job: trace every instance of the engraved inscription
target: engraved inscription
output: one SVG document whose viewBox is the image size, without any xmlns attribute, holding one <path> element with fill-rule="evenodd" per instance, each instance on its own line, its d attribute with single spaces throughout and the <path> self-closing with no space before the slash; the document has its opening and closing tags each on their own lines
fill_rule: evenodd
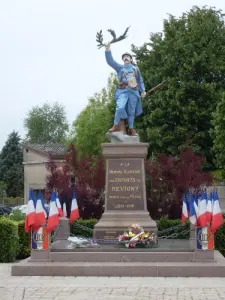
<svg viewBox="0 0 225 300">
<path fill-rule="evenodd" d="M 108 183 L 107 181 L 108 190 L 107 209 L 112 210 L 143 210 L 144 208 L 143 181 L 142 180 L 144 171 L 142 167 L 142 159 L 129 159 L 122 161 L 119 159 L 113 159 L 108 161 Z"/>
<path fill-rule="evenodd" d="M 117 238 L 118 235 L 116 231 L 105 231 L 104 236 L 104 240 L 115 240 L 113 239 Z"/>
</svg>

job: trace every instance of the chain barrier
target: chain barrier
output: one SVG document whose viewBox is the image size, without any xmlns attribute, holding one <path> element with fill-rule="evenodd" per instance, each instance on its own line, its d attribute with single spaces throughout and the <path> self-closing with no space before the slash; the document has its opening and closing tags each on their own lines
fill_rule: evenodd
<svg viewBox="0 0 225 300">
<path fill-rule="evenodd" d="M 173 231 L 176 231 L 181 230 L 181 229 L 186 227 L 186 224 L 182 224 L 175 226 L 157 232 L 158 238 L 159 240 L 168 239 L 175 239 L 179 237 L 184 237 L 188 235 L 190 231 L 189 229 L 184 229 L 183 231 L 175 232 Z M 90 228 L 80 224 L 75 223 L 73 226 L 75 227 L 82 232 L 82 231 L 88 233 L 89 237 L 93 235 L 93 229 Z M 53 241 L 58 232 L 61 227 L 61 225 L 59 225 L 55 230 L 51 236 L 51 240 Z M 85 239 L 88 238 L 83 235 L 76 234 L 70 233 L 71 238 L 72 237 L 76 237 L 79 239 Z M 170 235 L 169 233 L 172 231 L 172 232 Z"/>
<path fill-rule="evenodd" d="M 179 237 L 184 237 L 189 234 L 190 230 L 189 229 L 185 229 L 182 231 L 177 232 L 173 232 L 179 230 L 186 227 L 186 224 L 179 224 L 181 225 L 174 226 L 157 232 L 158 238 L 158 240 L 171 239 L 175 239 Z M 75 226 L 78 230 L 80 229 L 81 231 L 89 233 L 90 236 L 94 235 L 93 234 L 93 229 L 90 228 L 80 224 L 75 223 L 73 226 Z M 58 232 L 61 227 L 59 224 L 51 235 L 51 242 L 53 242 Z M 73 233 L 72 233 L 71 232 L 69 236 L 73 237 L 77 237 L 79 239 L 86 239 L 88 238 L 83 235 L 76 234 L 75 236 Z M 167 235 L 171 232 L 172 231 L 171 235 Z"/>
<path fill-rule="evenodd" d="M 191 232 L 190 231 L 189 229 L 184 229 L 183 231 L 175 232 L 174 232 L 170 235 L 166 235 L 166 233 L 168 233 L 172 231 L 176 231 L 180 229 L 184 228 L 188 225 L 184 224 L 180 224 L 180 225 L 175 226 L 159 231 L 158 232 L 158 239 L 175 239 L 175 238 L 183 236 L 184 237 Z"/>
<path fill-rule="evenodd" d="M 184 237 L 189 234 L 190 230 L 185 230 L 183 231 L 182 231 L 178 233 L 172 233 L 172 234 L 168 236 L 164 236 L 158 237 L 159 240 L 168 239 L 174 239 L 182 236 Z"/>
</svg>

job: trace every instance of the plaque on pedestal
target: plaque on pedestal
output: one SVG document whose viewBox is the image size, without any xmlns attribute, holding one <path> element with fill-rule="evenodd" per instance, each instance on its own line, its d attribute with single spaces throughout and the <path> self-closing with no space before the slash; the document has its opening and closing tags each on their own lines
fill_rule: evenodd
<svg viewBox="0 0 225 300">
<path fill-rule="evenodd" d="M 122 234 L 132 223 L 138 223 L 143 226 L 145 231 L 157 232 L 156 222 L 152 220 L 147 210 L 146 193 L 144 160 L 147 154 L 148 144 L 142 143 L 130 144 L 132 143 L 119 143 L 117 144 L 102 144 L 103 154 L 106 160 L 106 175 L 105 198 L 105 211 L 100 221 L 95 225 L 94 232 L 94 237 L 100 244 L 107 243 L 116 243 L 118 235 Z"/>
</svg>

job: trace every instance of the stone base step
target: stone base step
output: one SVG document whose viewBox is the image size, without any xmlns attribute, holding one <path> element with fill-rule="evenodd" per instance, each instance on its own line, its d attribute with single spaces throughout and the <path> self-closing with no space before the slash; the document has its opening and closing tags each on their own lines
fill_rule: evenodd
<svg viewBox="0 0 225 300">
<path fill-rule="evenodd" d="M 50 260 L 53 262 L 150 262 L 190 262 L 194 260 L 194 252 L 136 252 L 129 251 L 125 252 L 50 252 Z"/>
<path fill-rule="evenodd" d="M 104 276 L 149 277 L 225 277 L 225 258 L 217 251 L 215 251 L 215 262 L 100 262 L 35 262 L 29 262 L 29 259 L 25 260 L 13 265 L 11 270 L 12 276 Z"/>
</svg>

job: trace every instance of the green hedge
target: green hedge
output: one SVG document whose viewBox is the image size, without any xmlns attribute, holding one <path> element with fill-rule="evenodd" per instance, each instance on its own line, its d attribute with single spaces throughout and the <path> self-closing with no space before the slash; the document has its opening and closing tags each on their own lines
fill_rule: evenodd
<svg viewBox="0 0 225 300">
<path fill-rule="evenodd" d="M 70 230 L 72 235 L 77 236 L 82 236 L 87 238 L 92 237 L 92 231 L 94 227 L 94 226 L 98 221 L 95 219 L 90 219 L 84 220 L 80 219 L 75 222 L 73 222 L 70 226 Z"/>
<path fill-rule="evenodd" d="M 17 255 L 17 259 L 24 259 L 30 256 L 30 234 L 25 232 L 24 229 L 24 221 L 20 221 L 19 223 L 18 221 L 18 226 L 19 244 L 19 250 Z"/>
<path fill-rule="evenodd" d="M 11 262 L 15 261 L 19 252 L 19 241 L 18 228 L 18 224 L 8 218 L 1 217 L 3 218 L 0 218 L 0 262 Z"/>
<path fill-rule="evenodd" d="M 223 256 L 225 256 L 225 223 L 223 226 L 218 229 L 215 235 L 215 248 L 220 251 Z M 225 219 L 225 216 L 224 217 Z"/>
<path fill-rule="evenodd" d="M 9 216 L 10 219 L 18 222 L 20 221 L 24 221 L 25 219 L 25 213 L 24 215 L 21 211 L 17 210 L 14 210 L 13 214 Z"/>
</svg>

